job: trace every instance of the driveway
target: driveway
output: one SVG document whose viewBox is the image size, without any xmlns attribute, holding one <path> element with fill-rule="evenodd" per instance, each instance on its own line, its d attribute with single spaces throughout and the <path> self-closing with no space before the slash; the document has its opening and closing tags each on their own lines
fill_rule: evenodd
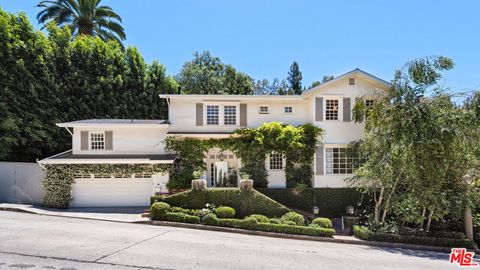
<svg viewBox="0 0 480 270">
<path fill-rule="evenodd" d="M 58 216 L 82 218 L 126 222 L 134 222 L 147 221 L 148 219 L 141 216 L 149 207 L 92 207 L 60 209 L 46 208 L 39 206 L 19 204 L 0 203 L 0 209 L 6 209 L 45 215 L 53 215 Z"/>
<path fill-rule="evenodd" d="M 62 217 L 42 216 L 23 213 L 0 211 L 0 269 L 169 269 L 351 269 L 459 269 L 448 264 L 448 254 L 404 249 L 384 248 L 276 238 L 159 226 L 67 218 Z"/>
</svg>

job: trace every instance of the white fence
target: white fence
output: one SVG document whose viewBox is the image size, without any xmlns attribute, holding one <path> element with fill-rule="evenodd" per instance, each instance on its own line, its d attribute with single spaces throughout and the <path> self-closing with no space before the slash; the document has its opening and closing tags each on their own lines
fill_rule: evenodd
<svg viewBox="0 0 480 270">
<path fill-rule="evenodd" d="M 41 182 L 45 175 L 45 173 L 37 163 L 4 162 L 0 162 L 0 202 L 36 204 L 41 204 L 44 194 Z"/>
</svg>

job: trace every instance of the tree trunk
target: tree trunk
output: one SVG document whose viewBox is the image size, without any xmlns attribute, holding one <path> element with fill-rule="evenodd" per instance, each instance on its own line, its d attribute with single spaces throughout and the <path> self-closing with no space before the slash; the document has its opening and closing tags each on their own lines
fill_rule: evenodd
<svg viewBox="0 0 480 270">
<path fill-rule="evenodd" d="M 384 209 L 382 217 L 382 223 L 384 223 L 386 218 L 387 213 L 389 209 L 391 199 L 396 189 L 396 184 L 397 186 L 398 180 L 399 178 L 397 177 L 388 196 L 386 200 Z"/>
<path fill-rule="evenodd" d="M 433 217 L 434 209 L 433 207 L 430 211 L 430 213 L 429 213 L 427 222 L 425 231 L 428 232 L 430 231 L 430 227 L 432 218 Z"/>
<path fill-rule="evenodd" d="M 378 223 L 379 223 L 380 217 L 380 207 L 383 201 L 384 187 L 382 187 L 380 191 L 380 193 L 378 199 L 375 203 L 374 214 L 375 222 Z"/>
<path fill-rule="evenodd" d="M 422 213 L 422 219 L 420 225 L 419 223 L 419 228 L 417 229 L 422 230 L 423 230 L 424 223 L 425 219 L 426 209 L 424 206 Z"/>
</svg>

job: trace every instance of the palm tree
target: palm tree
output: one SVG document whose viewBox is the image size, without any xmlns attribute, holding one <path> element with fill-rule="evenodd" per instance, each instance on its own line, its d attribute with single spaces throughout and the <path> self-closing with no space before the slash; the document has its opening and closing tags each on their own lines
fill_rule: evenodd
<svg viewBox="0 0 480 270">
<path fill-rule="evenodd" d="M 123 27 L 119 24 L 122 22 L 121 17 L 117 14 L 108 6 L 99 6 L 101 0 L 43 0 L 36 6 L 44 9 L 36 15 L 39 22 L 45 24 L 53 20 L 58 26 L 68 26 L 72 31 L 72 35 L 84 35 L 97 36 L 104 40 L 117 40 L 121 45 L 121 41 L 126 39 Z"/>
</svg>

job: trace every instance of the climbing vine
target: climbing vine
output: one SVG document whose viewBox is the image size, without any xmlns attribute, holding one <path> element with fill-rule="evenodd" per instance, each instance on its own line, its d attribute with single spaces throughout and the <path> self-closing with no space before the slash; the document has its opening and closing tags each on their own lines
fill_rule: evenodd
<svg viewBox="0 0 480 270">
<path fill-rule="evenodd" d="M 193 172 L 197 170 L 206 170 L 204 158 L 209 149 L 216 147 L 222 150 L 232 150 L 238 158 L 242 159 L 242 167 L 239 171 L 249 174 L 254 181 L 255 187 L 266 187 L 268 183 L 267 178 L 268 174 L 265 168 L 265 160 L 268 154 L 274 152 L 282 154 L 286 159 L 285 174 L 286 172 L 287 187 L 294 187 L 299 184 L 311 187 L 313 172 L 312 166 L 316 145 L 324 130 L 309 124 L 294 126 L 276 122 L 269 122 L 255 128 L 244 128 L 236 130 L 231 138 L 223 139 L 215 139 L 203 140 L 188 138 L 169 137 L 166 141 L 167 149 L 176 152 L 178 156 L 174 164 L 168 187 L 173 188 L 185 188 L 189 187 Z"/>
<path fill-rule="evenodd" d="M 71 200 L 71 191 L 75 175 L 80 174 L 101 174 L 128 175 L 141 173 L 150 174 L 154 174 L 162 172 L 169 172 L 171 165 L 169 164 L 91 164 L 56 164 L 54 165 L 46 165 L 46 177 L 42 180 L 42 185 L 45 191 L 45 195 L 43 199 L 44 206 L 54 208 L 68 208 Z"/>
</svg>

